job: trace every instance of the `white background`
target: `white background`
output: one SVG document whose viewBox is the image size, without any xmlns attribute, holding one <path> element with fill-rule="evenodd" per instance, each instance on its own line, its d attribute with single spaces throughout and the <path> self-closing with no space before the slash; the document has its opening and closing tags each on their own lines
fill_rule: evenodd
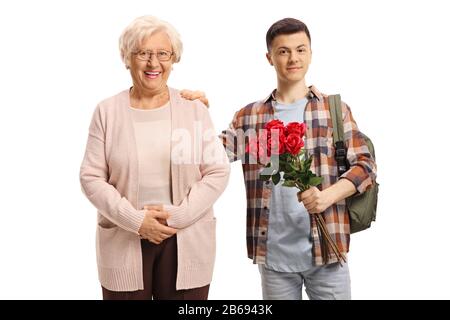
<svg viewBox="0 0 450 320">
<path fill-rule="evenodd" d="M 448 78 L 450 73 L 448 32 L 450 28 L 446 1 L 220 1 L 16 1 L 0 1 L 0 136 L 1 146 L 0 169 L 0 299 L 101 299 L 101 292 L 97 277 L 94 240 L 95 234 L 96 210 L 81 193 L 78 176 L 86 142 L 89 122 L 94 108 L 99 101 L 131 86 L 131 80 L 119 57 L 118 38 L 124 27 L 137 16 L 152 14 L 172 23 L 181 34 L 186 49 L 180 63 L 175 66 L 168 84 L 174 87 L 205 90 L 211 102 L 210 111 L 218 132 L 227 126 L 235 111 L 252 101 L 265 97 L 276 85 L 274 69 L 265 61 L 265 33 L 273 22 L 288 16 L 301 19 L 309 26 L 312 37 L 313 60 L 306 81 L 326 93 L 340 93 L 351 108 L 360 129 L 371 137 L 376 147 L 380 187 L 378 219 L 371 229 L 352 237 L 350 259 L 353 299 L 450 299 L 449 218 L 448 200 L 449 116 Z M 228 188 L 215 206 L 218 223 L 218 242 L 215 272 L 210 291 L 210 299 L 261 299 L 259 272 L 246 256 L 245 237 L 245 193 L 240 163 L 234 163 Z"/>
</svg>

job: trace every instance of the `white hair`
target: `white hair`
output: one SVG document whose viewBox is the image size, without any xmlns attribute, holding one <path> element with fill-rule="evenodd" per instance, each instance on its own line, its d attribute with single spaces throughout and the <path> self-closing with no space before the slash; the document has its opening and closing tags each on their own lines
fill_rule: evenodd
<svg viewBox="0 0 450 320">
<path fill-rule="evenodd" d="M 173 54 L 173 62 L 175 63 L 180 61 L 183 47 L 179 34 L 173 26 L 167 22 L 152 16 L 143 16 L 137 18 L 126 27 L 119 39 L 119 45 L 121 57 L 126 66 L 128 66 L 131 53 L 138 49 L 139 46 L 145 38 L 160 30 L 166 33 L 172 45 Z"/>
</svg>

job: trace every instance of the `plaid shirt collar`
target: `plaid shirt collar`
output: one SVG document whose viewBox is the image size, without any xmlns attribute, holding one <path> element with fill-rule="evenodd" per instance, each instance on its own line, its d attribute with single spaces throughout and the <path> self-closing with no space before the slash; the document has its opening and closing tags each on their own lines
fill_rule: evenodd
<svg viewBox="0 0 450 320">
<path fill-rule="evenodd" d="M 323 100 L 323 96 L 319 90 L 315 87 L 313 85 L 309 87 L 309 91 L 307 95 L 306 96 L 309 100 L 313 98 L 317 98 L 318 100 L 322 102 Z M 265 104 L 272 101 L 276 101 L 276 97 L 275 96 L 277 89 L 274 89 L 263 101 L 264 105 Z"/>
</svg>

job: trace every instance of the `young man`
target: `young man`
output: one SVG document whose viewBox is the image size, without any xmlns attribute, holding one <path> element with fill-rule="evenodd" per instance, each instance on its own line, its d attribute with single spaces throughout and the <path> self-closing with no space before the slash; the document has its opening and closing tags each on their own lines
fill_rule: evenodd
<svg viewBox="0 0 450 320">
<path fill-rule="evenodd" d="M 376 166 L 347 105 L 342 102 L 342 108 L 347 156 L 350 166 L 349 171 L 338 177 L 332 135 L 332 124 L 327 96 L 313 86 L 307 87 L 305 81 L 312 54 L 310 33 L 306 25 L 299 20 L 287 18 L 274 23 L 269 29 L 266 36 L 268 62 L 274 67 L 277 78 L 277 88 L 264 100 L 251 103 L 237 112 L 229 128 L 221 133 L 221 138 L 231 161 L 242 160 L 247 194 L 247 241 L 248 257 L 258 264 L 261 275 L 263 299 L 301 299 L 303 284 L 310 299 L 351 299 L 350 277 L 347 263 L 340 264 L 331 250 L 323 250 L 317 226 L 309 215 L 321 214 L 325 220 L 327 229 L 343 256 L 349 251 L 350 230 L 348 211 L 344 200 L 355 193 L 361 193 L 371 186 L 376 176 Z M 245 151 L 245 134 L 250 130 L 260 130 L 273 118 L 286 122 L 306 122 L 305 147 L 309 155 L 315 157 L 310 169 L 323 178 L 321 186 L 311 188 L 301 194 L 302 203 L 297 200 L 298 189 L 262 181 L 259 176 L 262 166 L 248 161 Z"/>
</svg>

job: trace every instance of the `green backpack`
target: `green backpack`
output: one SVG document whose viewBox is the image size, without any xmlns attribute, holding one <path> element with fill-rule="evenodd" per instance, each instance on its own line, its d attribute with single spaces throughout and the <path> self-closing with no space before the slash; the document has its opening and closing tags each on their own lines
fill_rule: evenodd
<svg viewBox="0 0 450 320">
<path fill-rule="evenodd" d="M 371 188 L 361 194 L 357 194 L 346 199 L 346 202 L 350 217 L 350 230 L 352 234 L 366 229 L 370 227 L 372 221 L 375 221 L 376 217 L 376 213 L 378 196 L 378 183 L 375 181 Z M 341 98 L 339 94 L 328 96 L 331 116 L 333 125 L 333 140 L 336 151 L 335 156 L 338 167 L 338 175 L 340 176 L 349 169 L 349 165 L 347 161 L 347 151 L 344 142 L 344 135 L 341 105 Z M 375 153 L 372 141 L 365 135 L 361 133 L 368 147 L 370 153 L 375 160 Z"/>
</svg>

